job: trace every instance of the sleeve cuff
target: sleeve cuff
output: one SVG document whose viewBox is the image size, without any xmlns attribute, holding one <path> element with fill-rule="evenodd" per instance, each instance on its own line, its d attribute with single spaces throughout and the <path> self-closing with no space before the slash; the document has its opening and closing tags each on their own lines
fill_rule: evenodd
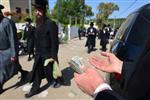
<svg viewBox="0 0 150 100">
<path fill-rule="evenodd" d="M 99 92 L 103 91 L 104 90 L 112 90 L 112 88 L 110 87 L 111 86 L 106 83 L 102 83 L 104 84 L 100 84 L 96 89 L 93 94 L 94 99 L 95 98 Z"/>
</svg>

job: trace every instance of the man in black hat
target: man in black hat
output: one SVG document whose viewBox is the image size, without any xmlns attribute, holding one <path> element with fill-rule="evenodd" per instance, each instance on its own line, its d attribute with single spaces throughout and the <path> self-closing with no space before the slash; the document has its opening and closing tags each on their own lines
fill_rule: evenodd
<svg viewBox="0 0 150 100">
<path fill-rule="evenodd" d="M 27 39 L 27 43 L 28 57 L 28 61 L 30 61 L 34 56 L 34 35 L 35 27 L 31 25 L 32 20 L 30 18 L 26 18 L 25 21 L 26 21 L 26 25 L 24 31 L 24 35 L 26 35 Z M 32 54 L 32 58 L 31 56 Z"/>
<path fill-rule="evenodd" d="M 21 72 L 21 84 L 24 80 L 25 81 L 27 73 L 26 71 L 22 70 L 20 63 L 19 65 L 18 54 L 18 47 L 17 32 L 15 24 L 13 21 L 3 16 L 3 14 L 1 10 L 5 7 L 2 5 L 0 5 L 0 94 L 4 91 L 3 88 L 3 84 L 7 81 L 19 71 Z"/>
<path fill-rule="evenodd" d="M 88 47 L 88 53 L 89 53 L 93 50 L 95 46 L 96 38 L 97 31 L 95 27 L 94 28 L 94 23 L 92 22 L 91 21 L 90 26 L 87 30 L 87 38 L 86 45 L 84 45 Z"/>
<path fill-rule="evenodd" d="M 47 2 L 42 0 L 36 0 L 34 5 L 33 3 L 34 8 L 35 6 L 36 22 L 35 39 L 35 60 L 32 71 L 31 76 L 31 81 L 29 82 L 33 82 L 32 87 L 29 93 L 25 94 L 25 97 L 28 98 L 36 94 L 40 91 L 40 87 L 41 81 L 43 77 L 47 77 L 46 78 L 49 84 L 53 84 L 55 88 L 60 86 L 60 83 L 57 81 L 61 78 L 59 77 L 58 79 L 54 79 L 53 73 L 54 67 L 54 62 L 57 62 L 58 64 L 58 51 L 59 47 L 58 34 L 58 27 L 55 22 L 46 17 L 46 8 Z"/>
</svg>

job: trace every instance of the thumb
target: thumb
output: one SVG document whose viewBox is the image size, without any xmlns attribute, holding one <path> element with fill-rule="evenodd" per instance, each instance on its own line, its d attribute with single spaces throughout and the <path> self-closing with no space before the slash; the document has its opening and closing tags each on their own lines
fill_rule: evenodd
<svg viewBox="0 0 150 100">
<path fill-rule="evenodd" d="M 74 73 L 74 77 L 76 78 L 80 76 L 78 73 Z"/>
<path fill-rule="evenodd" d="M 76 73 L 74 73 L 74 80 L 76 83 L 77 84 L 78 84 L 80 79 L 80 75 Z"/>
</svg>

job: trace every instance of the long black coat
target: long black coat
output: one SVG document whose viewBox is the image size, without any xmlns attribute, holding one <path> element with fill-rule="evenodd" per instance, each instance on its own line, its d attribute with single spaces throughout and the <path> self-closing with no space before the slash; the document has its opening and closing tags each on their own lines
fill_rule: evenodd
<svg viewBox="0 0 150 100">
<path fill-rule="evenodd" d="M 46 19 L 44 23 L 41 25 L 37 27 L 36 26 L 35 35 L 35 60 L 32 71 L 31 76 L 31 80 L 30 80 L 32 83 L 35 74 L 35 70 L 40 66 L 38 66 L 39 64 L 39 60 L 42 59 L 43 61 L 48 58 L 52 58 L 56 61 L 58 61 L 58 54 L 57 56 L 59 47 L 58 36 L 58 28 L 55 22 L 52 21 L 48 19 Z M 44 68 L 44 64 L 42 64 L 43 66 Z"/>
<path fill-rule="evenodd" d="M 142 53 L 138 60 L 137 59 L 136 63 L 132 63 L 127 65 L 124 65 L 127 67 L 123 67 L 122 73 L 124 74 L 122 74 L 123 80 L 123 88 L 124 92 L 123 94 L 128 98 L 131 100 L 138 100 L 136 99 L 145 100 L 147 97 L 147 100 L 149 100 L 150 98 L 150 81 L 148 77 L 150 76 L 150 44 L 149 46 L 150 42 L 150 39 L 149 39 L 146 44 Z"/>
<path fill-rule="evenodd" d="M 92 27 L 89 27 L 87 30 L 87 40 L 85 46 L 88 46 L 89 44 L 93 46 L 94 48 L 96 41 L 96 36 L 97 32 L 96 28 Z"/>
<path fill-rule="evenodd" d="M 108 44 L 109 37 L 109 33 L 107 29 L 103 29 L 102 31 L 101 29 L 99 36 L 100 34 L 99 38 L 101 39 L 100 44 L 102 46 Z"/>
<path fill-rule="evenodd" d="M 149 39 L 146 44 L 141 55 L 135 63 L 124 63 L 124 66 L 122 70 L 122 76 L 123 82 L 122 80 L 123 90 L 123 94 L 122 94 L 126 100 L 150 100 L 150 78 L 149 80 L 150 72 L 150 43 L 150 39 Z M 103 91 L 105 92 L 101 92 L 97 95 L 96 100 L 108 100 L 109 97 L 110 99 L 110 100 L 122 100 L 122 99 L 119 95 L 118 97 L 118 93 L 116 93 L 113 91 Z M 110 98 L 115 98 L 113 99 Z"/>
<path fill-rule="evenodd" d="M 34 51 L 34 38 L 35 34 L 34 36 L 35 28 L 35 27 L 31 25 L 30 25 L 27 30 L 27 27 L 25 27 L 24 34 L 28 35 L 26 36 L 27 38 L 27 45 L 28 53 L 33 53 Z"/>
<path fill-rule="evenodd" d="M 11 57 L 16 57 L 16 58 L 18 57 L 17 54 L 18 43 L 17 36 L 16 32 L 17 34 L 15 23 L 11 21 L 11 20 L 7 18 L 3 18 L 0 23 L 0 84 L 4 84 L 4 82 L 5 82 L 14 75 L 17 74 L 17 67 L 14 62 L 11 61 Z"/>
</svg>

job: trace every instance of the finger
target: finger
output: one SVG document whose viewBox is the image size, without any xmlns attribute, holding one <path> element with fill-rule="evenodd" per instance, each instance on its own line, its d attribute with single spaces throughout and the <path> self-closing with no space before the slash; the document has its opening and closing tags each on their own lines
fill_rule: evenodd
<svg viewBox="0 0 150 100">
<path fill-rule="evenodd" d="M 77 85 L 79 81 L 79 75 L 76 73 L 74 73 L 74 80 Z"/>
<path fill-rule="evenodd" d="M 94 66 L 97 66 L 97 62 L 92 60 L 90 60 L 89 63 Z"/>
<path fill-rule="evenodd" d="M 99 58 L 97 57 L 92 57 L 88 60 L 99 61 Z"/>
<path fill-rule="evenodd" d="M 89 60 L 90 64 L 96 67 L 98 67 L 102 65 L 102 63 L 94 60 L 90 60 L 90 62 Z"/>
<path fill-rule="evenodd" d="M 88 93 L 84 88 L 81 87 L 83 86 L 78 85 L 78 86 L 85 94 L 89 94 Z"/>
<path fill-rule="evenodd" d="M 107 57 L 109 57 L 109 53 L 107 52 L 101 52 L 101 55 Z"/>
<path fill-rule="evenodd" d="M 78 73 L 74 73 L 74 77 L 76 78 L 80 76 Z"/>
<path fill-rule="evenodd" d="M 88 67 L 84 67 L 86 66 L 80 68 L 85 72 L 86 71 Z"/>
<path fill-rule="evenodd" d="M 93 57 L 91 57 L 90 60 L 100 61 L 99 60 L 99 58 L 95 56 Z"/>
<path fill-rule="evenodd" d="M 81 84 L 77 84 L 77 85 L 81 91 L 82 90 L 84 93 L 88 94 L 87 93 L 84 89 L 85 88 L 81 88 L 83 87 L 79 85 Z"/>
<path fill-rule="evenodd" d="M 78 74 L 79 73 L 74 73 L 74 77 L 76 81 L 81 80 L 84 76 L 86 73 Z"/>
</svg>

